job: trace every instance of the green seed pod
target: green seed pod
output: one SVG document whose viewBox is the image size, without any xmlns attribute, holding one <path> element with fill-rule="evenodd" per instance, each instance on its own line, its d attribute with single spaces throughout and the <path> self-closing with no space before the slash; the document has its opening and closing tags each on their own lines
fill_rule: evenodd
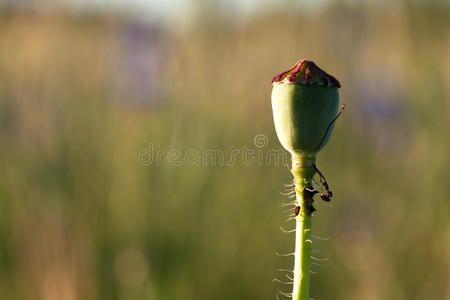
<svg viewBox="0 0 450 300">
<path fill-rule="evenodd" d="M 334 126 L 334 122 L 338 116 L 339 97 L 338 90 L 340 84 L 337 79 L 323 71 L 311 61 L 301 60 L 290 69 L 277 75 L 272 81 L 273 85 L 272 96 L 272 105 L 276 132 L 279 139 L 284 148 L 292 154 L 292 166 L 291 171 L 294 177 L 295 207 L 293 214 L 296 221 L 296 239 L 294 257 L 293 284 L 292 299 L 299 300 L 309 300 L 310 273 L 311 269 L 312 215 L 315 211 L 313 195 L 318 193 L 313 184 L 313 178 L 316 173 L 321 177 L 320 183 L 327 192 L 319 195 L 325 201 L 329 201 L 333 195 L 323 175 L 315 165 L 316 154 L 323 148 L 329 139 Z"/>
<path fill-rule="evenodd" d="M 288 70 L 274 77 L 272 81 L 273 87 L 271 99 L 276 133 L 283 147 L 291 153 L 293 157 L 302 157 L 301 161 L 308 160 L 314 162 L 316 154 L 325 146 L 331 135 L 334 126 L 333 122 L 338 112 L 339 100 L 338 88 L 340 88 L 340 84 L 338 80 L 321 69 L 313 61 L 301 60 Z"/>
</svg>

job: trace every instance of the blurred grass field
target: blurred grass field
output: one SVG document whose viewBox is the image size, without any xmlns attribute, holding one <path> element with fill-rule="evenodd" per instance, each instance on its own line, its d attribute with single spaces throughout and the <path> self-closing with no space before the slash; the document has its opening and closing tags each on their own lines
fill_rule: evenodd
<svg viewBox="0 0 450 300">
<path fill-rule="evenodd" d="M 312 230 L 320 236 L 331 236 L 330 241 L 314 241 L 314 246 L 328 254 L 332 264 L 311 277 L 313 299 L 401 300 L 406 299 L 450 299 L 450 137 L 450 7 L 435 1 L 423 5 L 409 0 L 399 6 L 331 4 L 312 14 L 300 9 L 270 11 L 238 23 L 210 15 L 181 30 L 154 23 L 148 23 L 118 14 L 71 14 L 58 11 L 42 12 L 1 7 L 0 18 L 0 300 L 43 299 L 53 300 L 92 299 L 181 299 L 274 299 L 278 288 L 289 292 L 289 287 L 272 284 L 272 278 L 282 278 L 277 269 L 292 267 L 293 259 L 275 256 L 273 252 L 289 253 L 294 247 L 294 236 L 281 233 L 279 227 L 292 228 L 279 206 L 287 198 L 279 194 L 291 177 L 285 165 L 245 165 L 239 161 L 230 166 L 201 166 L 141 165 L 137 156 L 151 144 L 158 150 L 221 149 L 225 154 L 243 146 L 252 147 L 255 135 L 267 135 L 270 149 L 280 149 L 272 124 L 270 97 L 272 76 L 304 57 L 312 60 L 342 81 L 341 100 L 347 108 L 335 128 L 332 138 L 317 160 L 335 194 L 331 208 L 319 204 Z"/>
</svg>

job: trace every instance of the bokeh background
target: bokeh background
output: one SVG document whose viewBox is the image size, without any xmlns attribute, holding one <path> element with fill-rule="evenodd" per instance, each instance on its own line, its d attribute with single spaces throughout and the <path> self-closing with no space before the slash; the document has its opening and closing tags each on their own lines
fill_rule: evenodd
<svg viewBox="0 0 450 300">
<path fill-rule="evenodd" d="M 239 160 L 230 165 L 176 166 L 163 159 L 160 164 L 139 162 L 138 155 L 146 149 L 179 151 L 217 149 L 228 155 L 235 149 L 254 148 L 254 137 L 261 133 L 269 138 L 264 149 L 280 149 L 272 123 L 270 101 L 271 77 L 304 57 L 313 60 L 341 81 L 341 101 L 347 105 L 330 141 L 317 160 L 334 193 L 332 208 L 318 203 L 313 233 L 331 237 L 329 241 L 314 240 L 314 246 L 330 258 L 330 267 L 315 267 L 311 285 L 313 299 L 401 300 L 406 299 L 450 299 L 450 137 L 450 4 L 446 1 L 347 1 L 251 0 L 49 1 L 1 0 L 0 5 L 0 298 L 62 300 L 89 299 L 183 299 L 274 299 L 278 289 L 289 293 L 291 287 L 272 283 L 272 279 L 285 276 L 276 269 L 293 267 L 293 257 L 277 257 L 274 252 L 287 253 L 293 250 L 294 236 L 280 232 L 279 226 L 292 229 L 280 204 L 288 198 L 280 194 L 291 177 L 286 165 L 246 164 Z"/>
</svg>

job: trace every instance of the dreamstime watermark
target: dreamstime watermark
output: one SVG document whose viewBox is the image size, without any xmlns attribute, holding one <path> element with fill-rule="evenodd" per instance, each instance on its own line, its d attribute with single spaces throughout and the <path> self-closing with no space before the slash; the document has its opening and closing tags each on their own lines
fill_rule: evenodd
<svg viewBox="0 0 450 300">
<path fill-rule="evenodd" d="M 191 149 L 184 151 L 177 149 L 160 149 L 156 150 L 153 144 L 149 143 L 147 148 L 140 151 L 138 155 L 138 160 L 141 165 L 146 166 L 154 165 L 159 166 L 166 164 L 176 167 L 189 166 L 187 167 L 208 166 L 217 166 L 221 167 L 232 166 L 240 163 L 245 166 L 286 166 L 289 160 L 289 156 L 287 152 L 281 149 L 264 149 L 267 147 L 269 140 L 267 136 L 263 134 L 259 134 L 254 137 L 252 147 L 243 146 L 233 149 L 227 153 L 220 149 L 209 149 L 201 150 Z"/>
</svg>

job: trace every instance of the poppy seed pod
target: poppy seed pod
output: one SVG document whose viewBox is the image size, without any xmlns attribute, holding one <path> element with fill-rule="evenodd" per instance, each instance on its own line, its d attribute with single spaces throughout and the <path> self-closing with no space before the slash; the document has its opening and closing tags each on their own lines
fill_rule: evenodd
<svg viewBox="0 0 450 300">
<path fill-rule="evenodd" d="M 293 286 L 292 299 L 299 300 L 311 299 L 309 293 L 312 252 L 312 215 L 316 210 L 314 206 L 314 195 L 319 192 L 313 183 L 315 174 L 320 175 L 320 182 L 327 193 L 319 194 L 323 200 L 328 202 L 333 195 L 324 177 L 315 164 L 316 155 L 325 145 L 329 139 L 336 120 L 340 113 L 338 113 L 339 99 L 338 89 L 340 85 L 337 79 L 328 74 L 311 61 L 301 60 L 288 70 L 274 77 L 272 81 L 273 87 L 271 99 L 276 133 L 283 147 L 292 154 L 292 165 L 291 172 L 294 177 L 293 181 L 295 194 L 293 217 L 296 221 L 296 226 L 295 258 L 292 281 Z"/>
<path fill-rule="evenodd" d="M 276 133 L 283 147 L 291 153 L 293 157 L 300 157 L 304 160 L 310 160 L 313 162 L 317 153 L 326 145 L 331 135 L 334 126 L 333 122 L 338 112 L 339 102 L 338 88 L 340 88 L 340 84 L 338 80 L 321 69 L 313 61 L 301 60 L 295 64 L 292 68 L 275 76 L 272 81 L 273 87 L 271 99 Z"/>
</svg>

